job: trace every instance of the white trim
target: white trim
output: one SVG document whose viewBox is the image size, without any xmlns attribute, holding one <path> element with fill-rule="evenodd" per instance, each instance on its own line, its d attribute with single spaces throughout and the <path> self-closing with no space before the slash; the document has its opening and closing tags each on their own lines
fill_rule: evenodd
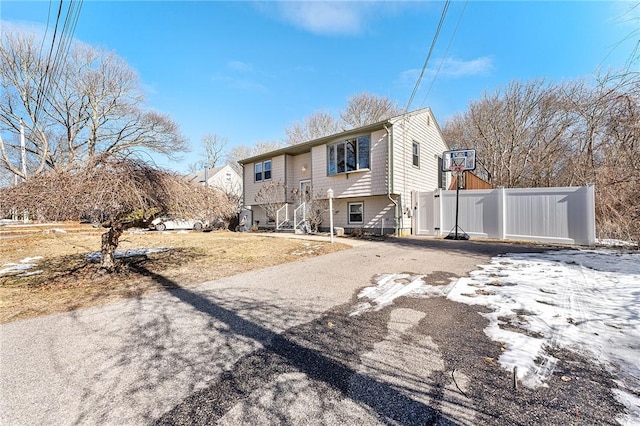
<svg viewBox="0 0 640 426">
<path fill-rule="evenodd" d="M 360 225 L 364 224 L 364 201 L 359 201 L 357 202 L 348 202 L 347 205 L 347 223 L 349 224 L 353 224 Z M 362 220 L 360 221 L 352 221 L 351 218 L 351 206 L 354 205 L 360 205 L 361 207 L 361 212 Z"/>
</svg>

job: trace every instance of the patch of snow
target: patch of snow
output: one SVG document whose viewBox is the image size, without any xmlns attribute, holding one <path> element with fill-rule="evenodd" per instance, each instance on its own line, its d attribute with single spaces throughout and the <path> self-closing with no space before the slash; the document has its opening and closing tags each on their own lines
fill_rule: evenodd
<svg viewBox="0 0 640 426">
<path fill-rule="evenodd" d="M 633 242 L 629 241 L 620 240 L 614 239 L 596 239 L 596 245 L 600 246 L 609 247 L 614 247 L 631 248 L 636 247 L 637 244 Z"/>
<path fill-rule="evenodd" d="M 26 271 L 38 265 L 32 262 L 40 260 L 44 257 L 40 256 L 35 257 L 28 257 L 23 259 L 18 263 L 7 263 L 2 265 L 2 269 L 0 269 L 0 275 L 14 274 L 22 271 Z M 17 276 L 28 276 L 24 273 Z M 32 275 L 36 273 L 30 273 Z"/>
<path fill-rule="evenodd" d="M 435 286 L 427 285 L 424 280 L 425 275 L 397 274 L 380 274 L 375 279 L 376 285 L 364 288 L 358 295 L 358 298 L 366 298 L 372 301 L 358 304 L 350 314 L 350 316 L 358 315 L 364 312 L 371 311 L 377 311 L 393 303 L 393 301 L 399 297 L 405 296 L 420 297 L 430 297 L 445 296 L 453 283 L 447 286 Z"/>
<path fill-rule="evenodd" d="M 20 263 L 30 263 L 39 260 L 43 259 L 43 256 L 37 256 L 33 257 L 28 257 L 21 260 Z"/>
<path fill-rule="evenodd" d="M 8 264 L 4 264 L 2 269 L 0 269 L 0 275 L 5 275 L 27 270 L 32 268 L 36 266 L 35 264 L 26 264 L 6 263 Z"/>
<path fill-rule="evenodd" d="M 123 250 L 119 250 L 114 253 L 114 258 L 118 259 L 130 257 L 147 255 L 153 253 L 163 252 L 171 249 L 171 247 L 161 247 L 159 248 L 139 248 Z M 101 252 L 94 252 L 86 255 L 84 257 L 91 261 L 96 261 L 100 260 L 102 256 Z"/>
<path fill-rule="evenodd" d="M 368 311 L 380 310 L 401 296 L 418 297 L 446 296 L 451 300 L 467 304 L 488 306 L 493 312 L 483 314 L 490 322 L 484 332 L 494 340 L 504 343 L 506 350 L 499 359 L 500 364 L 511 372 L 517 366 L 519 380 L 528 387 L 547 386 L 546 380 L 552 375 L 558 360 L 547 352 L 545 348 L 567 348 L 578 352 L 607 368 L 619 387 L 612 390 L 618 401 L 626 406 L 628 413 L 616 419 L 624 425 L 640 425 L 640 253 L 606 249 L 595 250 L 565 250 L 542 253 L 512 254 L 493 258 L 490 263 L 446 286 L 432 286 L 426 284 L 422 275 L 398 274 L 383 274 L 375 277 L 375 284 L 362 290 L 357 297 L 367 300 L 355 305 L 350 315 L 358 315 Z"/>
<path fill-rule="evenodd" d="M 66 234 L 67 232 L 66 230 L 59 228 L 55 228 L 48 230 L 44 230 L 43 233 L 48 234 L 53 233 L 57 233 Z"/>
<path fill-rule="evenodd" d="M 519 378 L 525 386 L 533 387 L 546 385 L 545 381 L 553 372 L 557 360 L 545 351 L 545 347 L 565 347 L 588 356 L 608 369 L 614 377 L 619 387 L 614 392 L 619 401 L 627 407 L 630 413 L 626 417 L 618 419 L 624 424 L 640 424 L 640 304 L 640 253 L 626 253 L 609 250 L 566 250 L 553 252 L 509 255 L 492 259 L 490 264 L 480 266 L 480 270 L 472 272 L 469 278 L 460 278 L 447 296 L 452 300 L 473 305 L 485 305 L 494 311 L 483 315 L 491 321 L 485 331 L 493 340 L 505 342 L 506 350 L 498 361 L 502 366 L 510 371 L 517 366 Z M 517 332 L 514 327 L 500 328 L 508 323 L 528 333 Z"/>
<path fill-rule="evenodd" d="M 34 275 L 37 275 L 43 273 L 43 270 L 37 270 L 35 271 L 34 271 L 23 273 L 16 276 L 20 277 L 26 277 Z"/>
</svg>

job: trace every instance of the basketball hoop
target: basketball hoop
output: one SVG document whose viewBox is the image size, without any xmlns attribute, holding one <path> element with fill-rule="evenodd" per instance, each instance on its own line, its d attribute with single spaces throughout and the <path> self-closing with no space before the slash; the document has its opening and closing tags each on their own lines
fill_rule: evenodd
<svg viewBox="0 0 640 426">
<path fill-rule="evenodd" d="M 459 208 L 459 200 L 460 182 L 462 179 L 464 171 L 470 171 L 475 170 L 475 149 L 462 149 L 464 150 L 444 151 L 442 159 L 442 171 L 444 172 L 448 171 L 455 174 L 456 178 L 456 201 L 455 224 L 454 228 L 444 239 L 464 240 L 468 240 L 469 237 L 458 224 Z"/>
<path fill-rule="evenodd" d="M 452 164 L 449 169 L 453 174 L 454 172 L 456 176 L 460 176 L 465 169 L 464 165 L 460 164 Z"/>
</svg>

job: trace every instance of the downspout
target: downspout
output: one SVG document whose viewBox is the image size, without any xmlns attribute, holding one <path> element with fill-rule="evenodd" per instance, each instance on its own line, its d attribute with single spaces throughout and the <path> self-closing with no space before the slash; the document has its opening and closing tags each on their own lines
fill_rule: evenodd
<svg viewBox="0 0 640 426">
<path fill-rule="evenodd" d="M 242 169 L 242 207 L 246 209 L 246 193 L 245 174 L 245 164 L 243 163 L 239 163 Z"/>
<path fill-rule="evenodd" d="M 392 151 L 392 133 L 385 123 L 383 126 L 387 133 L 387 137 L 388 141 L 387 146 L 387 170 L 388 174 L 387 179 L 387 196 L 390 201 L 394 204 L 394 232 L 395 236 L 398 236 L 398 204 L 391 196 L 392 180 L 393 176 L 392 171 L 393 167 L 392 166 L 393 162 Z"/>
</svg>

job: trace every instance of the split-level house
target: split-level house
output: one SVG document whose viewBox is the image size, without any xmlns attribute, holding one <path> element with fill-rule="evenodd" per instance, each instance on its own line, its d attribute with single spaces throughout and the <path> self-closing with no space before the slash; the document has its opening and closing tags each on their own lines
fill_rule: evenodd
<svg viewBox="0 0 640 426">
<path fill-rule="evenodd" d="M 442 153 L 448 149 L 431 109 L 425 108 L 373 124 L 271 151 L 239 161 L 243 167 L 243 204 L 251 213 L 253 224 L 261 228 L 271 227 L 276 228 L 299 226 L 305 210 L 299 205 L 306 200 L 298 194 L 307 194 L 307 198 L 328 198 L 328 189 L 333 191 L 334 227 L 344 228 L 345 234 L 357 229 L 368 233 L 406 235 L 412 232 L 415 201 L 415 191 L 428 191 L 447 187 L 447 174 L 441 171 Z M 258 196 L 260 189 L 269 186 L 277 190 L 276 199 L 268 199 L 269 204 L 277 203 L 280 208 L 276 214 L 267 214 L 271 209 L 266 206 L 264 197 Z M 319 230 L 328 231 L 330 222 L 327 210 Z"/>
</svg>

